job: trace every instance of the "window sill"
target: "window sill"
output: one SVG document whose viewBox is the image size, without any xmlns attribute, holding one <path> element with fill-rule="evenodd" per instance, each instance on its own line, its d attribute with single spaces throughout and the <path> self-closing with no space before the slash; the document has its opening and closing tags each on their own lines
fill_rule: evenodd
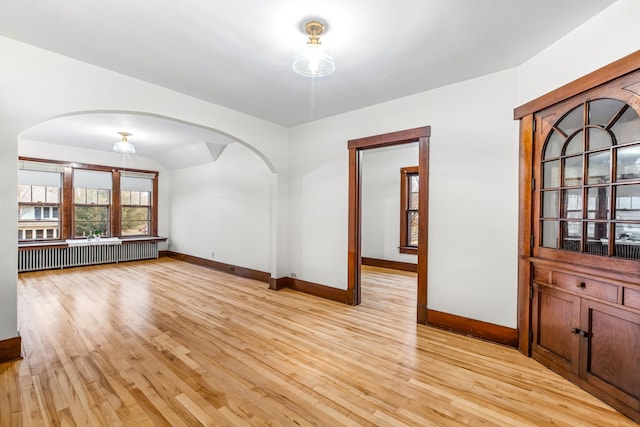
<svg viewBox="0 0 640 427">
<path fill-rule="evenodd" d="M 417 255 L 418 253 L 418 248 L 414 247 L 400 247 L 398 248 L 400 253 L 407 254 Z"/>
<path fill-rule="evenodd" d="M 67 241 L 59 240 L 53 241 L 20 242 L 18 242 L 18 250 L 25 250 L 43 248 L 65 248 L 70 246 Z M 165 242 L 168 238 L 157 236 L 141 236 L 137 237 L 121 237 L 117 239 L 121 244 L 145 242 Z M 111 238 L 103 238 L 102 240 L 107 241 Z M 90 244 L 101 241 L 95 241 L 86 244 Z M 79 239 L 72 239 L 78 242 Z M 86 241 L 86 238 L 81 240 Z"/>
</svg>

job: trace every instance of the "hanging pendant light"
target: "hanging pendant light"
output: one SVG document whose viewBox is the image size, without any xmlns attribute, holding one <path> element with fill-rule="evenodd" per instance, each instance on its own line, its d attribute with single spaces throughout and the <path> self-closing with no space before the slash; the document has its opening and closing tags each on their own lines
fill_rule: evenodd
<svg viewBox="0 0 640 427">
<path fill-rule="evenodd" d="M 117 132 L 122 137 L 121 141 L 115 143 L 113 147 L 113 151 L 120 153 L 127 154 L 135 154 L 135 148 L 133 144 L 128 141 L 127 137 L 132 135 L 126 132 Z"/>
<path fill-rule="evenodd" d="M 319 36 L 325 31 L 325 25 L 318 21 L 310 21 L 305 24 L 305 31 L 309 36 L 306 46 L 295 54 L 292 66 L 294 71 L 301 75 L 311 77 L 321 77 L 329 75 L 335 71 L 335 64 L 334 59 L 323 49 Z"/>
</svg>

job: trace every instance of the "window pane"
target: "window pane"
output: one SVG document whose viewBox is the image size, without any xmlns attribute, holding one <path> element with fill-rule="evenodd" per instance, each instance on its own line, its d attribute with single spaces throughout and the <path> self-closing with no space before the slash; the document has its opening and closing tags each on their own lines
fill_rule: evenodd
<svg viewBox="0 0 640 427">
<path fill-rule="evenodd" d="M 141 192 L 141 197 L 140 204 L 143 205 L 149 206 L 151 205 L 151 201 L 150 192 Z"/>
<path fill-rule="evenodd" d="M 621 117 L 617 120 L 615 124 L 611 129 L 615 136 L 617 144 L 623 144 L 640 140 L 640 119 L 633 108 L 629 107 Z"/>
<path fill-rule="evenodd" d="M 565 190 L 563 193 L 564 197 L 563 202 L 563 218 L 582 218 L 582 189 L 573 189 L 571 190 Z"/>
<path fill-rule="evenodd" d="M 138 191 L 131 191 L 131 203 L 129 204 L 136 205 L 140 205 L 140 192 Z"/>
<path fill-rule="evenodd" d="M 610 99 L 599 99 L 589 103 L 589 124 L 599 125 L 603 127 L 607 126 L 613 118 L 626 104 L 618 100 Z"/>
<path fill-rule="evenodd" d="M 584 122 L 583 111 L 583 104 L 576 107 L 555 126 L 562 130 L 565 134 L 570 135 L 583 127 Z"/>
<path fill-rule="evenodd" d="M 102 205 L 110 204 L 110 190 L 103 189 L 99 189 L 101 190 L 98 190 L 98 204 L 104 204 Z"/>
<path fill-rule="evenodd" d="M 86 189 L 87 203 L 90 204 L 97 204 L 98 202 L 98 190 L 96 189 Z"/>
<path fill-rule="evenodd" d="M 543 188 L 552 188 L 559 187 L 560 183 L 560 170 L 559 166 L 560 164 L 558 160 L 554 161 L 543 163 Z"/>
<path fill-rule="evenodd" d="M 74 191 L 74 203 L 79 204 L 85 204 L 86 202 L 86 189 L 82 188 L 75 188 Z"/>
<path fill-rule="evenodd" d="M 587 218 L 592 219 L 609 219 L 609 187 L 595 187 L 588 189 L 587 198 Z"/>
<path fill-rule="evenodd" d="M 623 258 L 636 259 L 640 259 L 640 224 L 616 224 L 615 229 L 615 239 L 614 256 Z"/>
<path fill-rule="evenodd" d="M 561 222 L 562 234 L 562 249 L 573 251 L 580 251 L 580 247 L 582 231 L 582 222 L 566 221 Z"/>
<path fill-rule="evenodd" d="M 60 198 L 59 196 L 60 192 L 60 188 L 54 187 L 47 187 L 46 190 L 47 194 L 46 195 L 46 201 L 49 203 L 58 203 L 60 202 Z"/>
<path fill-rule="evenodd" d="M 564 155 L 578 154 L 584 151 L 583 146 L 583 132 L 581 131 L 571 139 L 565 146 L 565 150 Z"/>
<path fill-rule="evenodd" d="M 558 221 L 542 221 L 542 246 L 549 248 L 558 248 Z"/>
<path fill-rule="evenodd" d="M 122 207 L 122 235 L 148 235 L 149 231 L 150 209 L 146 207 Z"/>
<path fill-rule="evenodd" d="M 617 172 L 616 179 L 619 181 L 634 179 L 640 179 L 640 144 L 627 147 L 619 148 L 617 151 Z"/>
<path fill-rule="evenodd" d="M 130 205 L 131 203 L 131 192 L 129 191 L 121 191 L 121 203 L 124 205 Z"/>
<path fill-rule="evenodd" d="M 42 203 L 46 201 L 46 187 L 42 186 L 32 186 L 32 202 L 40 202 Z"/>
<path fill-rule="evenodd" d="M 408 231 L 408 246 L 418 246 L 418 212 L 409 212 L 408 223 L 409 224 Z"/>
<path fill-rule="evenodd" d="M 571 157 L 564 160 L 564 186 L 573 186 L 582 185 L 583 166 L 582 168 L 583 156 L 574 156 L 576 157 Z"/>
<path fill-rule="evenodd" d="M 109 235 L 109 222 L 108 207 L 98 206 L 75 206 L 75 227 L 74 234 L 76 237 L 87 236 L 91 235 L 94 231 L 100 231 L 104 235 Z"/>
<path fill-rule="evenodd" d="M 563 146 L 565 142 L 565 138 L 560 133 L 553 130 L 550 135 L 544 154 L 544 159 L 547 159 L 559 157 Z"/>
<path fill-rule="evenodd" d="M 611 146 L 613 142 L 610 134 L 606 131 L 602 129 L 598 128 L 589 128 L 589 150 L 593 150 L 607 147 Z"/>
<path fill-rule="evenodd" d="M 33 239 L 33 230 L 25 230 L 25 239 Z"/>
<path fill-rule="evenodd" d="M 417 193 L 411 193 L 410 196 L 409 205 L 409 209 L 412 210 L 418 210 L 419 202 L 419 194 Z"/>
<path fill-rule="evenodd" d="M 18 198 L 19 202 L 31 202 L 31 186 L 29 185 L 19 185 L 18 188 Z"/>
<path fill-rule="evenodd" d="M 410 192 L 415 193 L 419 192 L 419 176 L 415 174 L 411 174 L 413 175 L 410 175 Z"/>
<path fill-rule="evenodd" d="M 608 244 L 609 230 L 608 223 L 604 222 L 587 222 L 587 239 L 585 247 L 585 252 L 591 254 L 608 256 Z"/>
<path fill-rule="evenodd" d="M 615 219 L 632 220 L 636 220 L 640 221 L 640 185 L 623 185 L 616 187 L 616 208 Z"/>
<path fill-rule="evenodd" d="M 548 218 L 558 218 L 558 191 L 545 191 L 543 194 L 543 217 Z"/>
<path fill-rule="evenodd" d="M 610 179 L 610 151 L 605 151 L 588 155 L 588 184 L 608 183 Z"/>
<path fill-rule="evenodd" d="M 42 229 L 36 229 L 35 232 L 35 239 L 44 239 L 44 230 Z"/>
</svg>

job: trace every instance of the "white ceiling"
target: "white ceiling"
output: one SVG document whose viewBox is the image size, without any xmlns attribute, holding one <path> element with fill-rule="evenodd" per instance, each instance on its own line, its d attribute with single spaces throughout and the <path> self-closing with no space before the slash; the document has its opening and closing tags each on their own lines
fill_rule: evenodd
<svg viewBox="0 0 640 427">
<path fill-rule="evenodd" d="M 0 4 L 0 34 L 27 43 L 115 71 L 286 126 L 291 126 L 416 93 L 519 65 L 616 0 L 315 0 L 183 0 L 179 1 L 107 0 L 3 0 Z M 320 39 L 335 57 L 336 71 L 332 76 L 312 79 L 297 75 L 291 69 L 293 54 L 307 41 L 300 26 L 311 16 L 325 21 L 329 29 Z"/>
</svg>

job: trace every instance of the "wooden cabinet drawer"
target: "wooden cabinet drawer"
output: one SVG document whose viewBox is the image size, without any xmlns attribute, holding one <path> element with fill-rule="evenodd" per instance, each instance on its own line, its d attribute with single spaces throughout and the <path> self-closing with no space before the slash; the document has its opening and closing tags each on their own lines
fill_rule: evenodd
<svg viewBox="0 0 640 427">
<path fill-rule="evenodd" d="M 588 296 L 614 303 L 617 303 L 617 298 L 618 294 L 616 285 L 611 284 L 568 274 L 557 272 L 553 272 L 552 277 L 552 284 L 558 287 L 576 292 L 580 295 Z"/>
<path fill-rule="evenodd" d="M 640 310 L 640 290 L 631 288 L 624 288 L 624 305 L 632 308 Z"/>
</svg>

